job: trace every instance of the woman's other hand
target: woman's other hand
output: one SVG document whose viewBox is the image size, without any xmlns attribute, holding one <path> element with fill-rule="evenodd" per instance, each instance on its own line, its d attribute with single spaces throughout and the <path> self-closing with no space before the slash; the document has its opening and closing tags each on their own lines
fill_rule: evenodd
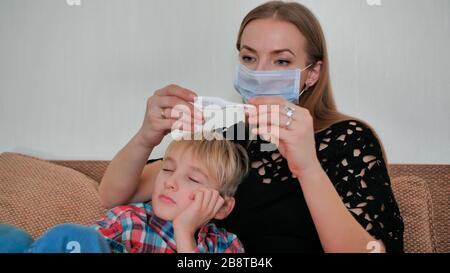
<svg viewBox="0 0 450 273">
<path fill-rule="evenodd" d="M 249 123 L 258 127 L 253 129 L 252 133 L 260 135 L 266 140 L 276 144 L 281 155 L 287 160 L 290 170 L 296 177 L 300 177 L 304 173 L 314 169 L 320 166 L 316 153 L 314 133 L 313 119 L 308 110 L 304 108 L 287 101 L 280 97 L 269 97 L 258 97 L 252 98 L 249 102 L 257 107 L 257 111 L 249 111 Z M 292 109 L 292 115 L 289 119 L 289 109 Z"/>
</svg>

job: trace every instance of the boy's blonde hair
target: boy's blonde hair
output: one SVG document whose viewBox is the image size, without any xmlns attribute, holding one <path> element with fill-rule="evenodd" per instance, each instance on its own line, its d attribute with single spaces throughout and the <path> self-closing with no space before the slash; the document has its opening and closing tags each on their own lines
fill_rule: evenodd
<svg viewBox="0 0 450 273">
<path fill-rule="evenodd" d="M 204 164 L 210 175 L 217 179 L 220 184 L 219 193 L 224 197 L 228 196 L 230 197 L 234 195 L 239 185 L 248 173 L 249 167 L 249 159 L 246 150 L 242 146 L 224 138 L 222 134 L 215 132 L 202 132 L 198 133 L 189 133 L 185 135 L 179 140 L 172 141 L 166 150 L 165 157 L 175 149 L 183 149 L 183 152 L 191 152 L 194 158 Z"/>
</svg>

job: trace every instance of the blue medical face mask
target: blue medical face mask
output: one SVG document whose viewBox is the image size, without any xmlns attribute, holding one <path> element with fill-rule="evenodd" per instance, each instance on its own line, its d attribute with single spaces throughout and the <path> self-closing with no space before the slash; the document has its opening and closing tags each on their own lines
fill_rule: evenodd
<svg viewBox="0 0 450 273">
<path fill-rule="evenodd" d="M 284 98 L 285 100 L 293 102 L 297 101 L 304 90 L 300 93 L 300 84 L 301 72 L 309 68 L 312 64 L 303 69 L 263 71 L 256 71 L 248 69 L 245 65 L 239 64 L 236 67 L 236 72 L 234 82 L 234 87 L 236 90 L 242 97 L 246 104 L 251 98 L 258 96 L 279 96 Z"/>
</svg>

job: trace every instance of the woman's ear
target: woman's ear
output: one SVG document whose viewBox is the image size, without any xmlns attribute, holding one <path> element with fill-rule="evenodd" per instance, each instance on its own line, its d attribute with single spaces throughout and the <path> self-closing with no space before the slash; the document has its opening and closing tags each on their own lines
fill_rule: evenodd
<svg viewBox="0 0 450 273">
<path fill-rule="evenodd" d="M 309 86 L 313 86 L 316 84 L 320 77 L 322 65 L 323 63 L 322 61 L 318 61 L 308 70 L 307 77 L 305 84 Z"/>
<path fill-rule="evenodd" d="M 234 197 L 225 197 L 224 199 L 225 201 L 221 208 L 219 210 L 216 214 L 214 218 L 214 219 L 221 220 L 225 219 L 232 211 L 235 205 L 235 201 Z"/>
</svg>

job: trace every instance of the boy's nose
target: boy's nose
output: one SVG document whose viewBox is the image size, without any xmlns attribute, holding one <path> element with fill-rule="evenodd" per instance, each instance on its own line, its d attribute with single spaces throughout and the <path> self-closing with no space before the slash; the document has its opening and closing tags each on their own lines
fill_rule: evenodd
<svg viewBox="0 0 450 273">
<path fill-rule="evenodd" d="M 165 187 L 173 190 L 177 190 L 178 189 L 178 185 L 176 181 L 177 180 L 176 178 L 172 176 L 165 180 L 164 185 Z"/>
</svg>

